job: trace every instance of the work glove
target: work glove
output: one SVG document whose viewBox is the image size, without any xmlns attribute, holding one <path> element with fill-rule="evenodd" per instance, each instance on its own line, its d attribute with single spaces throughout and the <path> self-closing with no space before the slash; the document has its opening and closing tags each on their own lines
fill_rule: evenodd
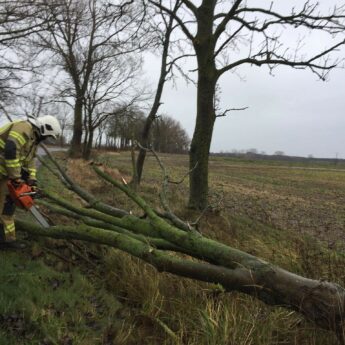
<svg viewBox="0 0 345 345">
<path fill-rule="evenodd" d="M 26 182 L 20 178 L 14 178 L 9 180 L 11 181 L 11 182 L 14 187 L 17 188 L 19 187 L 24 183 Z"/>
<path fill-rule="evenodd" d="M 33 192 L 37 192 L 38 190 L 37 184 L 37 180 L 35 179 L 29 179 L 28 178 L 27 183 L 31 188 Z"/>
<path fill-rule="evenodd" d="M 37 180 L 35 179 L 28 179 L 27 182 L 28 185 L 32 187 L 34 186 L 37 187 Z"/>
</svg>

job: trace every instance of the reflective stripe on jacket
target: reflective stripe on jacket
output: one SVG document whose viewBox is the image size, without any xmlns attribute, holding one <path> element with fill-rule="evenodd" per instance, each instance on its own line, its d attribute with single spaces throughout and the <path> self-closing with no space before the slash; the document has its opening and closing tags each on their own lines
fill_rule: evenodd
<svg viewBox="0 0 345 345">
<path fill-rule="evenodd" d="M 18 121 L 14 122 L 11 122 L 0 128 L 0 174 L 12 178 L 21 178 L 21 169 L 27 170 L 29 178 L 36 179 L 35 157 L 37 149 L 37 143 L 36 143 L 34 130 L 31 124 L 26 121 Z"/>
</svg>

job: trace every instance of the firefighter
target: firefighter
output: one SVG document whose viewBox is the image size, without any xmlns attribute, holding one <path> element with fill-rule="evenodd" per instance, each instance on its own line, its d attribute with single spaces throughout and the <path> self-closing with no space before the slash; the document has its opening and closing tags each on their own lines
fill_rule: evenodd
<svg viewBox="0 0 345 345">
<path fill-rule="evenodd" d="M 36 118 L 30 118 L 25 121 L 19 121 L 11 122 L 0 128 L 0 210 L 2 210 L 0 217 L 0 248 L 8 247 L 18 249 L 25 248 L 24 244 L 16 241 L 14 217 L 15 206 L 8 193 L 7 183 L 9 179 L 13 185 L 17 186 L 25 182 L 34 188 L 37 184 L 36 177 L 35 157 L 38 145 L 40 142 L 49 137 L 56 139 L 61 133 L 61 128 L 58 120 L 53 116 L 48 115 Z"/>
</svg>

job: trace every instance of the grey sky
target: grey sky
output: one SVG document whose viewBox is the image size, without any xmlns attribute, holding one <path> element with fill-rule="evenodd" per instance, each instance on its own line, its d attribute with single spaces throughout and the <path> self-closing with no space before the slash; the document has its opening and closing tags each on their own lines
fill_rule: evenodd
<svg viewBox="0 0 345 345">
<path fill-rule="evenodd" d="M 287 154 L 305 156 L 311 154 L 320 157 L 335 157 L 336 153 L 340 157 L 345 158 L 345 69 L 337 69 L 332 71 L 327 82 L 320 82 L 316 75 L 309 71 L 296 70 L 286 67 L 280 67 L 274 70 L 274 77 L 270 75 L 266 67 L 255 67 L 243 66 L 236 71 L 240 76 L 230 72 L 223 75 L 220 80 L 222 109 L 243 107 L 248 106 L 247 110 L 239 112 L 232 112 L 228 116 L 217 119 L 210 151 L 228 151 L 255 148 L 270 154 L 278 150 L 283 151 Z M 165 113 L 180 121 L 191 138 L 194 130 L 196 111 L 196 90 L 194 84 L 187 85 L 181 78 L 175 81 L 178 87 L 174 88 L 171 82 L 166 85 L 162 100 L 163 104 L 159 111 Z M 293 49 L 298 39 L 305 35 L 307 39 L 304 50 L 311 54 L 319 51 L 333 44 L 328 35 L 318 32 L 312 34 L 307 31 L 279 30 L 287 46 Z M 145 78 L 153 91 L 156 86 L 160 65 L 159 57 L 146 53 L 144 66 Z M 306 1 L 296 0 L 275 0 L 273 9 L 281 9 L 288 13 L 293 5 L 302 5 Z M 331 8 L 334 4 L 345 5 L 345 0 L 323 0 L 320 6 L 324 9 Z M 338 58 L 345 58 L 345 47 L 337 52 Z M 191 62 L 185 62 L 185 70 L 196 68 Z M 270 4 L 272 0 L 259 0 L 264 4 Z M 230 50 L 231 58 L 236 58 L 236 53 Z M 248 3 L 257 4 L 257 0 L 248 0 Z M 5 117 L 0 117 L 0 123 L 5 121 Z M 345 32 L 338 40 L 345 38 Z M 246 57 L 246 51 L 242 54 Z"/>
<path fill-rule="evenodd" d="M 239 112 L 232 112 L 226 117 L 217 119 L 210 151 L 225 151 L 255 148 L 271 153 L 277 150 L 283 151 L 287 154 L 305 156 L 309 154 L 320 157 L 334 157 L 338 152 L 338 156 L 345 158 L 345 69 L 339 69 L 333 70 L 327 82 L 320 82 L 316 75 L 309 71 L 296 70 L 286 67 L 280 67 L 274 70 L 274 77 L 270 75 L 266 67 L 253 67 L 245 66 L 237 70 L 241 77 L 231 73 L 224 74 L 220 80 L 221 91 L 221 105 L 223 109 L 249 106 L 247 110 Z M 191 137 L 194 129 L 196 109 L 196 91 L 194 85 L 187 86 L 183 80 L 177 80 L 177 89 L 170 83 L 166 86 L 160 110 L 179 120 Z M 321 33 L 313 34 L 307 33 L 307 44 L 305 48 L 307 52 L 315 52 L 332 44 L 328 36 Z M 146 78 L 154 88 L 159 72 L 159 59 L 151 56 L 146 57 L 145 66 Z M 285 41 L 290 47 L 294 47 L 296 40 L 302 34 L 284 31 Z M 326 8 L 334 4 L 344 4 L 344 1 L 328 0 L 322 3 Z M 294 1 L 287 1 L 280 4 L 287 10 Z M 340 58 L 345 58 L 345 48 L 337 53 Z"/>
</svg>

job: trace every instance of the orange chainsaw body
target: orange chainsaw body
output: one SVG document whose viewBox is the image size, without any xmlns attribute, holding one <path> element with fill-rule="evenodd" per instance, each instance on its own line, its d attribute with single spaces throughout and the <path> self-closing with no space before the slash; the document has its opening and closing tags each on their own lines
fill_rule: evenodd
<svg viewBox="0 0 345 345">
<path fill-rule="evenodd" d="M 28 210 L 35 204 L 31 195 L 32 191 L 31 187 L 25 183 L 22 184 L 17 187 L 14 186 L 10 181 L 7 182 L 9 192 L 12 199 L 17 206 L 25 209 Z"/>
<path fill-rule="evenodd" d="M 25 209 L 26 211 L 30 211 L 31 213 L 41 226 L 49 229 L 50 225 L 44 217 L 40 213 L 34 204 L 33 196 L 37 196 L 37 192 L 32 190 L 32 187 L 25 183 L 21 184 L 18 186 L 14 186 L 12 182 L 9 180 L 7 184 L 10 196 L 14 203 L 21 208 Z"/>
</svg>

